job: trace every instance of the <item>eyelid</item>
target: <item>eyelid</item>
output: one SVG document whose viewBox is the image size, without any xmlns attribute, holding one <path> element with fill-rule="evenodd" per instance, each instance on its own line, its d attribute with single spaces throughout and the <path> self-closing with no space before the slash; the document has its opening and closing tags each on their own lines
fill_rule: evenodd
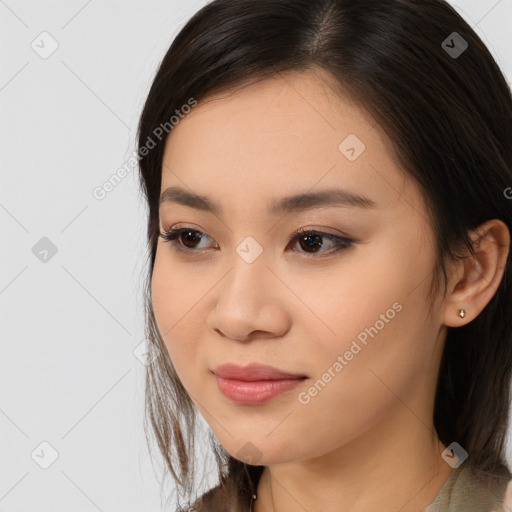
<svg viewBox="0 0 512 512">
<path fill-rule="evenodd" d="M 289 242 L 302 233 L 308 233 L 312 232 L 348 240 L 357 241 L 357 239 L 347 233 L 340 230 L 336 233 L 332 233 L 328 231 L 324 231 L 332 228 L 314 226 L 306 226 L 298 229 L 292 233 L 288 239 Z M 181 223 L 176 223 L 165 230 L 161 224 L 160 227 L 160 234 L 162 233 L 184 229 L 195 231 L 204 235 L 213 240 L 213 238 L 206 234 L 206 232 L 200 228 L 189 224 Z"/>
<path fill-rule="evenodd" d="M 322 230 L 325 228 L 303 227 L 294 232 L 289 238 L 287 246 L 292 242 L 297 242 L 302 237 L 309 235 L 318 235 L 329 240 L 337 248 L 334 250 L 316 253 L 310 253 L 303 251 L 292 250 L 292 252 L 300 253 L 303 257 L 319 259 L 323 257 L 327 257 L 351 247 L 359 241 L 346 235 L 337 235 Z M 189 225 L 181 227 L 177 224 L 163 231 L 159 235 L 164 241 L 169 243 L 174 250 L 192 257 L 199 257 L 209 249 L 192 249 L 183 247 L 179 240 L 180 235 L 188 231 L 191 231 L 199 234 L 201 239 L 205 237 L 213 239 L 203 231 Z M 219 243 L 215 242 L 217 247 Z"/>
<path fill-rule="evenodd" d="M 333 237 L 340 239 L 343 239 L 356 241 L 353 237 L 349 235 L 338 230 L 338 233 L 332 233 L 328 231 L 323 231 L 326 229 L 330 229 L 332 228 L 314 227 L 307 226 L 298 229 L 291 234 L 289 241 L 293 240 L 299 235 L 311 233 L 320 234 Z"/>
</svg>

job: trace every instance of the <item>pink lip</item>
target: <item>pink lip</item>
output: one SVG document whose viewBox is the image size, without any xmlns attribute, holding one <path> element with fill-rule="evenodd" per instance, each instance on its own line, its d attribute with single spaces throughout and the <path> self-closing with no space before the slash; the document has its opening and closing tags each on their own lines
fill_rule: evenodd
<svg viewBox="0 0 512 512">
<path fill-rule="evenodd" d="M 217 367 L 214 372 L 219 390 L 228 398 L 239 404 L 248 405 L 262 404 L 283 393 L 292 389 L 305 379 L 307 376 L 286 372 L 269 366 L 252 363 L 247 366 L 243 367 L 229 363 Z"/>
<path fill-rule="evenodd" d="M 216 367 L 213 371 L 213 373 L 218 376 L 227 379 L 233 379 L 246 381 L 269 380 L 297 379 L 306 377 L 304 374 L 294 374 L 269 366 L 256 363 L 252 363 L 246 366 L 241 366 L 231 363 L 227 363 Z"/>
</svg>

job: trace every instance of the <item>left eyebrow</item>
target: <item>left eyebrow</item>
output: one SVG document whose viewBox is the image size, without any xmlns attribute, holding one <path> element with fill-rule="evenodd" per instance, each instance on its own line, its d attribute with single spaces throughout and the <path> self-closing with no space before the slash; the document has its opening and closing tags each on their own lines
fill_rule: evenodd
<svg viewBox="0 0 512 512">
<path fill-rule="evenodd" d="M 278 215 L 326 206 L 332 206 L 355 207 L 369 209 L 374 208 L 378 205 L 371 199 L 344 189 L 326 189 L 320 191 L 294 195 L 290 196 L 271 202 L 267 209 L 268 215 Z"/>
<path fill-rule="evenodd" d="M 314 192 L 293 195 L 271 201 L 267 208 L 267 215 L 274 216 L 327 206 L 332 206 L 355 207 L 369 209 L 377 207 L 377 203 L 369 198 L 353 192 L 343 189 L 327 189 Z M 173 202 L 219 216 L 223 215 L 223 209 L 221 205 L 210 198 L 206 196 L 197 194 L 178 187 L 169 187 L 160 195 L 160 205 L 166 202 Z"/>
</svg>

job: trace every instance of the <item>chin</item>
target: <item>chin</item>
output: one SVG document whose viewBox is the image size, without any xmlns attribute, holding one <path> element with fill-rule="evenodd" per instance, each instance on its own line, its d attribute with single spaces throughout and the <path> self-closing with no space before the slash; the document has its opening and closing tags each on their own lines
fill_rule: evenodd
<svg viewBox="0 0 512 512">
<path fill-rule="evenodd" d="M 297 460 L 300 456 L 295 447 L 290 445 L 285 441 L 274 440 L 272 442 L 264 436 L 260 439 L 256 436 L 252 436 L 250 441 L 230 438 L 226 444 L 221 443 L 223 447 L 231 456 L 244 463 L 250 465 L 258 466 L 262 465 L 266 466 L 269 465 L 285 463 Z"/>
</svg>

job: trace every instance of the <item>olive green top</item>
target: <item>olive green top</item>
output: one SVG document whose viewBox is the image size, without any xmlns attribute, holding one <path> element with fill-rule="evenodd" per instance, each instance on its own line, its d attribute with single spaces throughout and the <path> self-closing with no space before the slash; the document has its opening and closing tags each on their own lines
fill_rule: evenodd
<svg viewBox="0 0 512 512">
<path fill-rule="evenodd" d="M 492 478 L 482 472 L 476 473 L 471 471 L 470 467 L 462 466 L 452 471 L 433 501 L 425 508 L 423 512 L 484 512 L 499 511 L 503 509 L 503 505 L 507 484 L 507 478 L 497 479 L 496 477 Z"/>
<path fill-rule="evenodd" d="M 472 471 L 470 467 L 462 465 L 458 468 L 452 470 L 449 476 L 432 502 L 422 512 L 502 512 L 508 480 L 508 471 L 504 472 L 502 477 Z M 200 499 L 188 510 L 200 512 L 250 512 L 250 506 L 243 505 L 236 499 L 230 499 L 222 496 L 218 486 L 205 493 L 202 497 L 202 504 Z"/>
</svg>

